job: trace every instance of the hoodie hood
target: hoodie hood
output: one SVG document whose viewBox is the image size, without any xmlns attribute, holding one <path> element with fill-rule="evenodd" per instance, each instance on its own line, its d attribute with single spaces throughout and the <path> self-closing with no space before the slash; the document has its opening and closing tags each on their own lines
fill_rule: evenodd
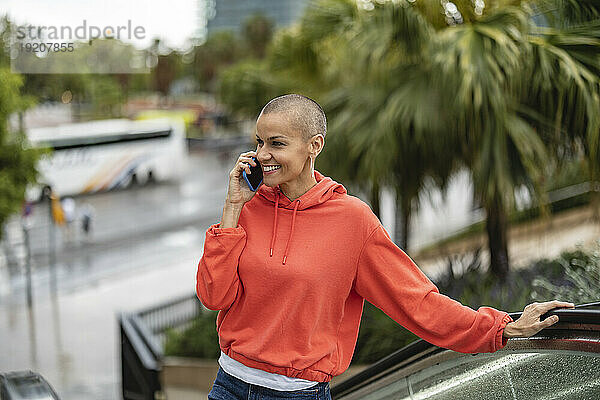
<svg viewBox="0 0 600 400">
<path fill-rule="evenodd" d="M 278 184 L 274 189 L 263 184 L 259 188 L 257 194 L 274 205 L 273 228 L 269 256 L 273 257 L 273 247 L 276 239 L 278 219 L 278 208 L 293 209 L 292 221 L 290 234 L 287 241 L 282 262 L 285 265 L 288 250 L 294 231 L 297 210 L 304 210 L 324 203 L 335 196 L 344 196 L 347 192 L 344 186 L 336 182 L 330 178 L 324 176 L 319 172 L 315 170 L 313 175 L 318 183 L 301 196 L 293 201 L 290 201 L 281 191 Z"/>
</svg>

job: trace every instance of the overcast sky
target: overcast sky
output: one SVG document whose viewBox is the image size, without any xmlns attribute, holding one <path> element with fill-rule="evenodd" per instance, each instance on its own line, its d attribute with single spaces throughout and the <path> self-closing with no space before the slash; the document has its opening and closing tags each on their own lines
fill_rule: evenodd
<svg viewBox="0 0 600 400">
<path fill-rule="evenodd" d="M 198 28 L 198 0 L 104 0 L 100 1 L 78 0 L 0 0 L 0 15 L 7 14 L 19 25 L 31 24 L 37 26 L 69 26 L 73 29 L 82 25 L 83 19 L 87 21 L 87 26 L 92 25 L 100 27 L 126 25 L 130 19 L 133 27 L 143 26 L 145 33 L 145 38 L 141 40 L 133 39 L 129 41 L 138 47 L 146 47 L 151 43 L 153 38 L 158 36 L 165 41 L 168 46 L 183 49 L 186 45 L 186 40 L 192 37 Z"/>
</svg>

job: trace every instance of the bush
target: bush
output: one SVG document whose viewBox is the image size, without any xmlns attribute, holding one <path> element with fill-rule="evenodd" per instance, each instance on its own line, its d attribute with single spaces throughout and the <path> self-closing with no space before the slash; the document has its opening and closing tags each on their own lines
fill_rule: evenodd
<svg viewBox="0 0 600 400">
<path fill-rule="evenodd" d="M 525 270 L 516 271 L 510 270 L 505 282 L 501 281 L 488 271 L 481 261 L 480 256 L 481 249 L 477 249 L 472 253 L 448 258 L 446 271 L 434 281 L 440 292 L 474 309 L 484 306 L 493 307 L 511 312 L 521 310 L 529 301 L 531 297 L 530 283 L 532 279 L 530 272 Z"/>
<path fill-rule="evenodd" d="M 170 356 L 194 357 L 199 358 L 216 359 L 220 356 L 220 351 L 216 326 L 217 311 L 205 311 L 196 318 L 189 327 L 180 332 L 173 329 L 166 330 L 165 355 Z"/>
<path fill-rule="evenodd" d="M 370 303 L 365 301 L 362 315 L 357 343 L 351 363 L 354 364 L 370 364 L 411 343 L 419 338 L 411 332 L 393 320 L 382 311 Z"/>
<path fill-rule="evenodd" d="M 533 285 L 534 289 L 533 296 L 545 301 L 549 300 L 558 299 L 575 303 L 582 303 L 598 301 L 600 297 L 600 239 L 592 252 L 587 253 L 580 248 L 576 251 L 563 253 L 557 260 L 553 261 L 553 268 L 560 269 L 563 274 L 559 279 L 550 279 L 543 275 L 533 280 Z"/>
</svg>

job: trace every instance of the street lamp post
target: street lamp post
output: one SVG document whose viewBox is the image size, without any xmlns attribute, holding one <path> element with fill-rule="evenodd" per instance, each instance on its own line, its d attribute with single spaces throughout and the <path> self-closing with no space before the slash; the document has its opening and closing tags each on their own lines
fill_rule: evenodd
<svg viewBox="0 0 600 400">
<path fill-rule="evenodd" d="M 27 305 L 31 310 L 32 304 L 32 289 L 31 258 L 31 254 L 29 234 L 29 221 L 27 217 L 22 218 L 22 227 L 23 231 L 25 248 L 26 252 L 26 273 L 27 295 Z"/>
<path fill-rule="evenodd" d="M 52 189 L 49 187 L 44 187 L 44 196 L 48 199 L 49 221 L 49 259 L 50 277 L 50 281 L 51 293 L 56 294 L 57 285 L 56 282 L 56 266 L 55 243 L 55 233 L 53 213 L 52 206 Z"/>
</svg>

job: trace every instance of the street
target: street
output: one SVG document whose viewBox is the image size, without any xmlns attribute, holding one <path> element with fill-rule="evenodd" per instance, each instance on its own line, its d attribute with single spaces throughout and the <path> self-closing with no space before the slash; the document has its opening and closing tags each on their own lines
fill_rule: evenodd
<svg viewBox="0 0 600 400">
<path fill-rule="evenodd" d="M 33 306 L 30 311 L 26 305 L 25 274 L 18 270 L 0 276 L 0 371 L 31 369 L 41 373 L 54 387 L 64 400 L 98 399 L 120 399 L 120 345 L 116 314 L 121 311 L 131 311 L 154 305 L 181 295 L 194 293 L 196 265 L 201 254 L 205 232 L 209 225 L 218 221 L 226 189 L 228 171 L 232 167 L 230 158 L 208 153 L 199 153 L 190 157 L 188 169 L 180 183 L 166 183 L 75 198 L 77 205 L 88 203 L 95 208 L 95 230 L 89 243 L 82 243 L 80 234 L 73 243 L 65 245 L 59 231 L 57 235 L 57 292 L 53 295 L 50 290 L 50 271 L 47 252 L 47 203 L 36 204 L 33 215 L 37 220 L 32 224 L 31 237 L 33 252 Z"/>
</svg>

